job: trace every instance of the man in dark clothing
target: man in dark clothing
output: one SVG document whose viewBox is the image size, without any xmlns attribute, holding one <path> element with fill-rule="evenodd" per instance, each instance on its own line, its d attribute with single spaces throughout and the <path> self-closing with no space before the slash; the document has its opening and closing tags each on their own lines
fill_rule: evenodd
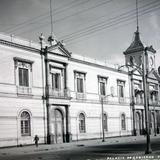
<svg viewBox="0 0 160 160">
<path fill-rule="evenodd" d="M 36 147 L 38 147 L 38 143 L 39 139 L 38 135 L 35 135 L 34 139 Z"/>
</svg>

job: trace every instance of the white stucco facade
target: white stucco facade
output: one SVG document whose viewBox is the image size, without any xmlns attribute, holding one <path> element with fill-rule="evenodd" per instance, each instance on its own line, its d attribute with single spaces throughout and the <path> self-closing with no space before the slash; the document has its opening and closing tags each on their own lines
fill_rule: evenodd
<svg viewBox="0 0 160 160">
<path fill-rule="evenodd" d="M 50 143 L 60 143 L 85 139 L 102 138 L 102 106 L 100 86 L 100 81 L 101 79 L 105 81 L 105 94 L 103 97 L 103 112 L 107 118 L 104 122 L 106 122 L 105 137 L 121 136 L 132 135 L 132 114 L 132 110 L 130 104 L 130 84 L 128 74 L 125 72 L 119 72 L 114 66 L 112 67 L 88 59 L 78 58 L 73 55 L 67 55 L 68 51 L 63 48 L 60 43 L 48 54 L 47 61 L 45 56 L 40 53 L 40 45 L 28 43 L 26 41 L 15 38 L 11 40 L 9 36 L 0 35 L 0 53 L 1 57 L 0 62 L 0 140 L 0 147 L 9 146 L 25 145 L 34 143 L 33 139 L 36 134 L 40 137 L 40 143 L 48 143 L 47 135 L 50 139 Z M 83 84 L 83 88 L 78 88 L 82 91 L 78 92 L 77 81 L 79 75 L 82 80 L 79 84 Z M 27 69 L 27 83 L 24 79 L 19 80 L 22 75 Z M 118 85 L 119 83 L 123 85 L 122 89 L 123 91 L 121 98 L 120 95 Z M 21 118 L 23 112 L 27 113 L 26 117 Z M 80 119 L 80 114 L 82 113 L 85 119 Z M 58 83 L 54 84 L 56 74 Z M 46 92 L 46 80 L 48 83 L 48 89 Z M 21 85 L 22 81 L 24 81 L 26 86 Z M 122 123 L 122 115 L 124 115 L 124 119 Z M 52 89 L 55 87 L 60 89 Z M 48 74 L 48 79 L 45 78 Z M 49 68 L 47 71 L 45 67 Z M 22 74 L 21 70 L 24 69 Z M 48 91 L 48 95 L 46 96 L 47 91 Z"/>
</svg>

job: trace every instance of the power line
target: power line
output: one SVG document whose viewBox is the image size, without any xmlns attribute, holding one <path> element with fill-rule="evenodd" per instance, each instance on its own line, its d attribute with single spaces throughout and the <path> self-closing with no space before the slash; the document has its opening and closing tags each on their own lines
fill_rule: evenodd
<svg viewBox="0 0 160 160">
<path fill-rule="evenodd" d="M 28 31 L 33 31 L 41 27 L 41 26 L 34 28 L 33 30 L 28 30 L 24 32 L 22 32 L 19 34 L 18 35 L 20 35 L 28 32 Z M 147 4 L 147 5 L 145 5 L 143 7 L 154 3 Z M 89 8 L 86 9 L 86 11 L 89 11 Z M 66 18 L 66 17 L 63 17 L 61 20 Z M 59 20 L 55 20 L 55 22 L 59 21 Z M 92 27 L 92 26 L 87 27 L 90 29 L 90 27 Z M 75 16 L 75 14 L 70 16 Z M 101 24 L 102 22 L 101 23 L 98 23 L 98 25 Z M 90 7 L 91 10 L 93 7 Z M 84 13 L 83 10 L 81 12 Z M 45 26 L 47 26 L 45 22 Z M 94 8 L 97 7 L 97 5 Z M 103 22 L 106 23 L 106 21 Z M 80 12 L 78 14 L 80 14 Z M 124 14 L 126 14 L 125 12 Z M 113 17 L 112 19 L 114 19 Z M 109 1 L 108 1 L 109 2 Z M 105 3 L 106 3 L 106 2 Z M 154 2 L 155 3 L 155 2 Z M 99 6 L 99 5 L 98 5 Z M 130 11 L 129 11 L 130 12 Z M 68 16 L 67 16 L 68 17 Z M 97 24 L 96 24 L 97 25 Z M 76 32 L 77 33 L 77 32 Z M 67 36 L 68 36 L 68 35 Z"/>
<path fill-rule="evenodd" d="M 94 34 L 96 34 L 100 31 L 104 30 L 105 29 L 110 29 L 110 28 L 125 22 L 129 21 L 133 21 L 134 18 L 135 21 L 135 16 L 131 17 L 133 18 L 130 17 L 129 17 L 125 20 L 120 21 L 116 23 L 106 26 L 100 29 L 95 30 L 89 33 L 84 34 L 86 35 L 81 35 L 78 37 L 73 39 L 67 40 L 67 44 L 73 44 L 75 41 L 76 40 L 81 38 L 84 37 L 88 36 L 89 37 Z M 139 15 L 141 16 L 140 17 L 153 11 L 159 10 L 160 8 L 160 7 L 157 8 L 152 10 L 144 13 Z M 124 26 L 123 24 L 122 26 Z"/>
<path fill-rule="evenodd" d="M 39 21 L 45 19 L 49 17 L 49 13 L 47 10 L 47 12 L 38 16 L 25 21 L 16 25 L 16 26 L 8 28 L 7 30 L 3 30 L 3 32 L 8 32 L 6 31 L 11 32 L 13 32 L 21 28 L 26 27 L 26 24 L 30 24 L 36 22 L 34 23 L 38 23 L 35 21 Z M 84 2 L 79 1 L 75 0 L 73 0 L 73 1 L 67 4 L 66 3 L 62 9 L 62 7 L 58 7 L 53 14 L 55 15 L 65 11 L 72 8 L 74 6 L 80 5 L 84 3 L 86 3 L 91 0 L 88 0 Z M 67 6 L 69 7 L 66 7 Z"/>
<path fill-rule="evenodd" d="M 72 17 L 82 13 L 87 12 L 92 9 L 96 8 L 100 6 L 104 6 L 103 5 L 108 3 L 114 0 L 109 0 L 104 2 L 103 2 L 88 8 L 82 10 L 73 14 L 65 16 L 65 17 L 55 20 L 54 23 L 57 23 L 63 20 L 65 20 Z M 40 25 L 39 26 L 34 28 L 35 29 L 28 30 L 24 32 L 22 32 L 16 35 L 22 35 L 20 34 L 27 33 L 29 31 L 33 31 L 43 27 L 43 26 L 46 27 L 47 27 L 46 22 L 44 24 Z"/>
<path fill-rule="evenodd" d="M 80 30 L 84 31 L 82 30 L 87 28 L 91 29 L 89 28 L 93 26 L 94 25 L 90 25 L 89 27 L 85 27 L 70 34 L 66 35 L 65 34 L 62 38 L 61 36 L 62 39 L 76 33 L 82 31 Z M 100 16 L 90 22 L 98 21 L 96 20 L 98 19 L 99 20 L 105 18 L 107 18 L 105 17 L 109 14 L 107 12 L 107 14 Z M 108 21 L 109 19 L 113 19 L 115 17 L 104 20 L 106 21 L 101 21 L 101 23 L 102 23 Z M 127 5 L 127 6 L 121 9 L 121 10 L 125 9 L 130 6 L 132 5 Z M 141 2 L 145 0 L 140 0 L 140 2 Z M 145 4 L 143 7 L 146 6 Z M 126 13 L 127 12 L 123 13 L 126 14 Z M 121 15 L 117 16 L 118 17 Z M 97 25 L 97 24 L 93 24 L 96 25 Z M 131 12 L 130 10 L 129 12 Z M 98 25 L 99 24 L 100 24 L 99 22 Z M 151 2 L 151 4 L 152 4 L 152 3 Z M 148 4 L 147 3 L 147 5 L 148 5 Z M 114 13 L 115 13 L 115 12 L 114 11 Z"/>
<path fill-rule="evenodd" d="M 67 43 L 70 42 L 75 41 L 75 39 L 78 39 L 83 37 L 90 36 L 99 32 L 100 31 L 105 30 L 103 29 L 108 29 L 115 26 L 128 21 L 133 21 L 133 18 L 135 21 L 135 16 L 133 15 L 132 17 L 128 17 L 128 18 L 123 20 L 122 18 L 122 21 L 117 22 L 107 26 L 105 26 L 101 28 L 97 28 L 97 30 L 93 30 L 83 35 L 83 34 L 79 36 L 76 38 L 74 38 L 66 40 L 65 39 L 63 40 L 68 42 L 66 43 L 69 44 L 71 43 Z M 157 11 L 156 10 L 160 9 L 160 7 L 156 8 L 158 9 L 154 9 L 148 12 L 146 12 L 142 14 L 139 15 L 141 16 L 147 14 L 153 11 Z"/>
<path fill-rule="evenodd" d="M 87 27 L 87 30 L 86 28 L 79 31 L 75 32 L 71 34 L 69 34 L 65 36 L 66 38 L 64 39 L 64 37 L 60 37 L 65 40 L 68 40 L 69 41 L 73 39 L 78 36 L 78 37 L 84 34 L 89 34 L 89 32 L 92 32 L 103 28 L 112 23 L 118 23 L 116 22 L 120 20 L 123 19 L 121 20 L 128 18 L 126 19 L 132 18 L 136 18 L 134 17 L 135 15 L 135 10 L 132 10 L 133 13 L 130 12 L 132 11 L 126 12 L 120 15 L 107 20 L 108 21 L 110 22 L 105 23 L 107 22 L 99 24 Z M 142 12 L 150 11 L 148 13 L 154 11 L 155 7 L 159 6 L 159 4 L 157 5 L 156 3 L 155 5 L 151 7 L 141 11 Z M 130 14 L 128 15 L 126 17 L 126 14 Z M 120 17 L 118 20 L 117 17 Z M 152 9 L 151 11 L 148 10 Z M 139 7 L 142 8 L 144 7 Z M 148 7 L 148 4 L 147 5 Z"/>
</svg>

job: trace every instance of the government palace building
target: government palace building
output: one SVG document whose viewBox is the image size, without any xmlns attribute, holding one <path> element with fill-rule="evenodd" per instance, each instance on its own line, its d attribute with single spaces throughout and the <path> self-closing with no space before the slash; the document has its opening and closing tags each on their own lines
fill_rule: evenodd
<svg viewBox="0 0 160 160">
<path fill-rule="evenodd" d="M 36 43 L 0 33 L 0 125 L 0 147 L 15 146 L 19 146 L 33 144 L 35 135 L 39 137 L 39 143 L 45 143 L 49 144 L 58 143 L 68 143 L 72 141 L 76 141 L 88 139 L 98 139 L 121 136 L 135 136 L 145 134 L 145 126 L 144 88 L 142 73 L 143 55 L 146 55 L 147 81 L 147 97 L 149 108 L 149 124 L 150 134 L 156 135 L 160 133 L 160 77 L 155 67 L 156 51 L 151 47 L 145 47 L 140 38 L 138 29 L 134 34 L 134 38 L 129 47 L 124 49 L 124 53 L 119 53 L 125 58 L 126 64 L 122 66 L 109 65 L 96 60 L 71 53 L 63 43 L 50 37 L 48 42 L 44 41 L 43 35 L 40 36 L 40 43 Z"/>
</svg>

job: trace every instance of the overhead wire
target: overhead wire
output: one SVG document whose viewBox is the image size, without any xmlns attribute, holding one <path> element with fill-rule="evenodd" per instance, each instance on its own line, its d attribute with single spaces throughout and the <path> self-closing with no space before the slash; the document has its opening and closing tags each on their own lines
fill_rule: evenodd
<svg viewBox="0 0 160 160">
<path fill-rule="evenodd" d="M 105 1 L 101 3 L 95 5 L 91 7 L 89 7 L 78 12 L 68 15 L 65 16 L 59 19 L 53 21 L 53 23 L 57 23 L 63 20 L 65 20 L 72 17 L 82 13 L 87 12 L 92 9 L 96 8 L 100 6 L 102 6 L 114 0 L 107 0 L 109 1 Z M 20 35 L 28 32 L 29 31 L 33 31 L 43 27 L 47 27 L 46 23 L 45 23 L 41 25 L 38 25 L 40 26 L 33 28 L 35 29 L 30 29 L 24 32 L 20 32 L 19 34 L 16 35 Z"/>
<path fill-rule="evenodd" d="M 125 21 L 131 18 L 131 21 L 133 17 L 135 20 L 135 11 L 126 16 L 122 17 L 118 18 L 120 19 L 115 19 L 111 18 L 114 19 L 110 22 L 105 23 L 96 25 L 91 28 L 91 26 L 86 29 L 88 30 L 83 30 L 80 32 L 78 31 L 71 34 L 72 36 L 69 35 L 69 34 L 65 37 L 67 38 L 61 37 L 60 38 L 64 40 L 69 41 L 76 38 L 76 37 L 80 38 L 80 35 L 81 37 L 83 33 L 85 37 L 86 34 L 89 34 L 91 32 L 98 31 L 96 30 L 104 29 L 111 25 L 112 26 L 114 25 L 110 23 L 114 23 L 116 24 L 121 22 L 117 22 L 122 19 L 124 21 Z M 146 14 L 154 11 L 158 9 L 159 9 L 159 5 L 155 4 L 157 5 L 155 5 L 151 7 L 141 11 L 141 12 L 145 12 L 143 13 L 141 13 L 141 15 L 144 14 Z M 124 14 L 119 16 L 122 16 L 126 14 L 127 13 L 122 13 Z M 158 7 L 157 9 L 154 7 Z"/>
<path fill-rule="evenodd" d="M 111 29 L 112 26 L 112 30 L 114 26 L 127 22 L 126 20 L 121 20 L 123 21 L 120 21 L 118 22 L 107 26 L 95 31 L 93 31 L 84 35 L 81 35 L 73 39 L 65 40 L 66 39 L 62 40 L 66 43 L 67 41 L 67 44 L 71 44 L 72 42 L 72 44 L 76 42 L 76 40 L 80 41 L 77 39 L 80 39 L 84 37 L 87 38 L 85 37 L 89 37 L 93 36 L 94 33 L 94 35 L 97 34 L 102 31 L 106 29 Z M 128 21 L 132 21 L 133 23 L 133 19 L 130 18 L 132 17 L 129 18 L 127 19 Z M 151 12 L 147 12 L 147 13 L 145 13 L 141 15 L 140 16 L 144 15 L 148 13 L 150 13 Z M 160 9 L 160 8 L 159 6 L 156 10 Z M 135 17 L 133 17 L 131 18 L 134 18 L 135 21 Z"/>
<path fill-rule="evenodd" d="M 101 23 L 101 25 L 100 26 L 98 25 L 98 26 L 96 26 L 97 28 L 95 28 L 94 27 L 92 28 L 90 26 L 88 28 L 90 28 L 90 30 L 88 31 L 88 30 L 85 30 L 84 32 L 80 32 L 80 31 L 83 31 L 82 29 L 75 32 L 61 37 L 62 39 L 64 39 L 65 41 L 72 41 L 75 40 L 76 36 L 78 36 L 77 38 L 82 38 L 82 37 L 85 37 L 85 35 L 87 36 L 87 35 L 89 35 L 90 33 L 92 34 L 92 33 L 99 31 L 99 29 L 101 29 L 101 28 L 98 27 L 103 27 L 103 25 L 104 25 L 105 28 L 105 25 L 107 25 L 107 24 L 103 24 Z M 114 23 L 114 21 L 111 22 L 112 25 L 111 26 L 113 26 L 117 24 L 117 22 L 116 22 L 116 24 L 112 24 L 112 23 Z M 132 17 L 128 17 L 128 18 L 132 18 Z M 81 12 L 77 13 L 80 14 Z M 114 17 L 113 17 L 112 20 L 115 20 L 113 19 Z M 152 2 L 152 4 L 155 4 Z M 118 25 L 120 22 L 118 22 Z M 85 34 L 84 36 L 82 34 Z M 63 19 L 65 19 L 64 17 Z M 118 21 L 117 19 L 116 21 Z M 124 20 L 124 22 L 126 21 Z M 108 26 L 106 26 L 107 28 Z M 74 35 L 75 33 L 76 35 Z M 95 7 L 92 7 L 95 8 Z M 132 16 L 132 15 L 129 15 Z M 124 17 L 127 18 L 127 17 Z M 58 22 L 58 19 L 57 22 Z M 91 30 L 91 29 L 93 29 Z M 72 40 L 72 39 L 74 39 Z M 147 4 L 148 5 L 148 4 Z M 99 6 L 99 5 L 98 5 Z M 144 6 L 143 6 L 144 7 Z M 130 11 L 131 12 L 131 11 Z M 125 13 L 124 13 L 125 14 Z M 103 29 L 103 28 L 102 29 Z M 24 33 L 24 32 L 23 32 Z M 80 33 L 79 32 L 80 32 Z M 72 36 L 71 35 L 72 35 Z M 74 36 L 73 36 L 74 35 Z M 80 36 L 79 35 L 80 35 Z M 73 37 L 72 37 L 73 36 Z M 74 37 L 75 36 L 75 37 Z"/>
<path fill-rule="evenodd" d="M 147 5 L 151 5 L 151 4 L 154 4 L 155 2 L 154 3 L 153 2 L 152 3 L 147 4 L 142 7 L 148 6 Z M 23 34 L 28 32 L 28 30 L 26 32 L 21 32 L 19 35 Z M 98 25 L 101 25 L 102 24 L 102 22 L 100 23 L 98 22 Z M 93 27 L 93 26 L 90 26 L 88 28 L 91 29 L 91 27 Z M 79 34 L 79 31 L 78 32 L 76 31 L 76 34 L 78 33 Z M 34 29 L 32 31 L 38 28 L 37 27 Z M 112 18 L 114 20 L 115 17 Z M 70 34 L 66 36 L 70 36 Z M 89 9 L 87 9 L 87 12 Z M 131 11 L 129 11 L 129 14 Z M 103 22 L 106 23 L 106 21 Z M 64 37 L 61 37 L 63 39 Z M 125 12 L 124 14 L 126 14 Z M 29 30 L 30 32 L 31 30 Z M 107 21 L 108 21 L 108 18 Z M 120 17 L 118 16 L 118 17 Z M 157 2 L 157 1 L 156 1 Z M 92 8 L 93 8 L 93 7 Z M 97 25 L 97 24 L 96 24 Z M 41 27 L 41 26 L 40 26 Z"/>
<path fill-rule="evenodd" d="M 16 26 L 11 27 L 5 30 L 2 31 L 5 32 L 13 32 L 18 30 L 22 28 L 24 29 L 25 28 L 27 24 L 36 23 L 36 21 L 41 21 L 41 22 L 46 19 L 50 17 L 50 12 L 47 11 L 46 13 L 40 15 L 25 21 L 21 23 L 16 25 Z M 82 1 L 78 1 L 74 0 L 71 2 L 67 4 L 69 5 L 65 5 L 62 9 L 62 7 L 59 7 L 56 9 L 55 10 L 53 13 L 54 15 L 59 14 L 74 7 L 75 6 L 81 5 L 90 1 L 91 0 L 87 0 L 80 2 Z M 69 7 L 66 7 L 67 6 Z"/>
<path fill-rule="evenodd" d="M 67 43 L 64 39 L 63 42 L 64 40 L 67 44 L 67 45 L 76 43 L 78 39 L 78 42 L 85 40 L 81 38 L 85 37 L 86 40 L 86 36 L 88 38 L 99 33 L 99 32 L 104 30 L 105 29 L 111 29 L 112 26 L 112 30 L 115 28 L 119 28 L 129 24 L 129 23 L 133 23 L 133 19 L 135 21 L 135 17 L 133 17 L 134 19 L 128 18 L 128 21 L 122 21 L 118 22 L 115 24 L 113 24 L 100 30 L 96 32 L 94 31 L 89 34 L 85 34 L 85 36 L 80 36 L 76 38 L 73 39 L 75 40 L 68 40 Z M 157 9 L 144 13 L 139 15 L 140 17 L 144 15 L 153 12 L 151 11 L 156 11 L 160 9 L 160 7 L 157 8 Z M 151 16 L 153 16 L 152 14 Z M 128 23 L 125 23 L 126 22 Z M 119 25 L 120 24 L 122 25 Z"/>
<path fill-rule="evenodd" d="M 108 13 L 97 17 L 96 18 L 96 19 L 86 21 L 88 22 L 92 22 L 93 24 L 93 22 L 98 20 L 98 21 L 107 17 L 108 15 Z M 60 38 L 64 38 L 71 35 L 76 33 L 84 29 L 89 28 L 91 27 L 90 26 L 91 26 L 93 25 L 90 25 L 89 27 L 85 27 L 72 33 L 65 35 L 62 37 Z M 132 4 L 128 5 L 121 9 L 120 11 L 129 7 L 130 6 L 132 6 L 130 5 Z M 101 21 L 100 23 L 105 22 L 107 21 L 106 20 L 107 20 L 109 19 L 106 19 L 105 21 Z M 139 0 L 139 2 L 145 1 L 143 0 Z M 113 13 L 112 11 L 111 13 Z M 99 24 L 99 22 L 97 23 Z M 118 12 L 119 12 L 119 11 L 118 10 Z M 115 13 L 115 12 L 114 11 L 114 13 Z M 95 25 L 96 25 L 96 24 L 95 23 Z"/>
<path fill-rule="evenodd" d="M 84 31 L 86 31 L 90 30 L 95 27 L 96 29 L 96 27 L 104 25 L 110 23 L 111 20 L 111 22 L 115 21 L 120 20 L 116 18 L 120 18 L 121 20 L 122 16 L 128 16 L 133 15 L 134 17 L 135 13 L 135 9 L 132 9 L 132 10 L 125 12 L 117 16 L 107 19 L 104 21 L 100 23 L 88 26 L 88 27 L 78 30 L 73 33 L 66 35 L 60 38 L 62 38 L 62 39 L 67 37 L 68 38 L 72 37 L 72 34 L 74 36 L 76 34 L 80 34 Z M 150 4 L 151 5 L 154 3 L 150 3 L 148 4 L 147 4 L 143 6 L 140 7 L 140 9 L 146 7 L 148 7 L 147 9 L 153 8 L 157 6 L 157 4 L 156 4 L 153 6 L 149 7 Z"/>
<path fill-rule="evenodd" d="M 85 36 L 81 36 L 78 37 L 73 39 L 74 40 L 69 40 L 67 41 L 67 46 L 68 44 L 72 44 L 76 43 L 76 41 L 77 39 L 79 43 L 81 41 L 85 39 L 81 39 L 84 37 L 85 37 L 86 40 L 86 37 L 88 37 L 88 38 L 92 36 L 97 34 L 105 29 L 111 29 L 111 26 L 113 31 L 113 27 L 116 28 L 122 27 L 123 26 L 132 22 L 133 23 L 133 19 L 135 21 L 135 17 L 133 17 L 134 19 L 128 18 L 128 21 L 121 21 L 114 24 L 108 26 L 102 29 L 95 32 L 95 31 L 88 33 L 90 34 L 85 34 Z M 151 12 L 154 10 L 148 12 L 138 15 L 140 16 L 140 17 Z M 158 7 L 158 8 L 153 11 L 155 11 L 156 11 L 160 9 L 160 7 Z M 65 40 L 62 41 L 66 42 Z M 129 22 L 130 20 L 131 22 Z M 79 40 L 80 38 L 81 40 Z M 128 23 L 125 23 L 126 22 Z M 119 25 L 120 24 L 122 25 Z"/>
</svg>

